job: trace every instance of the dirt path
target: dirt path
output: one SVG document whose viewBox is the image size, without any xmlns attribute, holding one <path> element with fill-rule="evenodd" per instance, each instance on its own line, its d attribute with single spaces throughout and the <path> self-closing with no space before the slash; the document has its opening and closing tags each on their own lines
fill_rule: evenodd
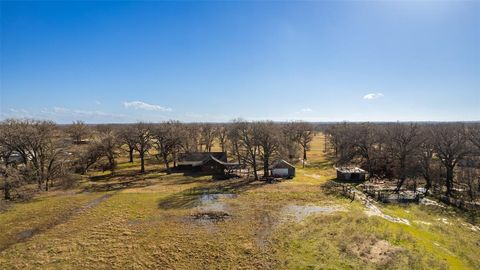
<svg viewBox="0 0 480 270">
<path fill-rule="evenodd" d="M 393 217 L 389 215 L 384 214 L 377 206 L 373 204 L 372 200 L 369 198 L 362 192 L 356 189 L 354 189 L 355 194 L 355 198 L 359 199 L 367 208 L 367 210 L 365 211 L 368 216 L 377 216 L 382 217 L 382 218 L 392 222 L 399 223 L 407 225 L 410 225 L 410 221 L 406 219 L 395 217 Z"/>
<path fill-rule="evenodd" d="M 42 228 L 34 228 L 23 231 L 17 234 L 17 236 L 15 240 L 0 247 L 0 252 L 1 252 L 18 243 L 26 242 L 27 241 L 34 236 L 49 230 L 61 224 L 65 223 L 74 217 L 83 214 L 83 213 L 92 209 L 99 205 L 102 202 L 114 195 L 114 193 L 108 193 L 110 194 L 105 194 L 89 202 L 83 206 L 68 212 L 62 216 L 58 220 L 54 220 Z"/>
</svg>

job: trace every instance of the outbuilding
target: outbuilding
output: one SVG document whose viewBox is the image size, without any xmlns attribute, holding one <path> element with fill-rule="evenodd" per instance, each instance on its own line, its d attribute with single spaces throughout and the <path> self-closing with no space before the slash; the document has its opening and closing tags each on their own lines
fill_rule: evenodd
<svg viewBox="0 0 480 270">
<path fill-rule="evenodd" d="M 237 163 L 227 162 L 227 154 L 224 152 L 191 152 L 187 153 L 181 154 L 176 167 L 178 170 L 189 171 L 194 171 L 206 173 L 217 174 L 229 174 L 236 170 L 241 169 L 241 164 Z"/>
<path fill-rule="evenodd" d="M 273 163 L 270 167 L 271 172 L 271 176 L 281 178 L 287 178 L 289 179 L 295 177 L 295 166 L 294 166 L 288 162 L 282 159 L 281 159 L 274 162 Z"/>
<path fill-rule="evenodd" d="M 340 168 L 336 168 L 337 176 L 337 180 L 352 181 L 364 181 L 368 172 L 358 167 L 338 167 Z"/>
</svg>

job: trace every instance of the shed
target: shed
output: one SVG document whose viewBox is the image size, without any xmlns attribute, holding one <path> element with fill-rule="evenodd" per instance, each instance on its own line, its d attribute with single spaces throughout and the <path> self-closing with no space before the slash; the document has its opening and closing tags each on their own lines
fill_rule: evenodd
<svg viewBox="0 0 480 270">
<path fill-rule="evenodd" d="M 276 161 L 270 166 L 271 174 L 274 177 L 287 178 L 291 178 L 295 177 L 295 166 L 286 161 L 282 159 Z"/>
<path fill-rule="evenodd" d="M 19 164 L 24 162 L 24 158 L 23 157 L 19 152 L 15 151 L 14 151 L 5 157 L 1 157 L 2 162 L 5 162 L 9 164 Z"/>
<path fill-rule="evenodd" d="M 358 167 L 338 167 L 340 168 L 336 168 L 337 175 L 337 179 L 339 180 L 352 181 L 364 181 L 368 172 Z"/>
</svg>

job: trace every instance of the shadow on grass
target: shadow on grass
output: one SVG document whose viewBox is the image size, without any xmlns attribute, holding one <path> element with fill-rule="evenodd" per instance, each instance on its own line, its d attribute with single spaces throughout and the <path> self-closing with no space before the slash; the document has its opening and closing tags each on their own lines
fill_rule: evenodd
<svg viewBox="0 0 480 270">
<path fill-rule="evenodd" d="M 192 208 L 200 204 L 200 196 L 207 194 L 236 194 L 265 185 L 267 183 L 257 181 L 253 182 L 248 179 L 231 179 L 229 180 L 218 181 L 210 180 L 200 187 L 194 187 L 178 193 L 173 194 L 159 200 L 158 204 L 158 208 L 166 210 L 173 209 L 185 209 Z"/>
<path fill-rule="evenodd" d="M 136 179 L 134 180 L 110 183 L 98 184 L 91 185 L 83 189 L 83 192 L 100 192 L 115 191 L 130 188 L 142 188 L 151 185 L 151 183 L 144 181 Z"/>
</svg>

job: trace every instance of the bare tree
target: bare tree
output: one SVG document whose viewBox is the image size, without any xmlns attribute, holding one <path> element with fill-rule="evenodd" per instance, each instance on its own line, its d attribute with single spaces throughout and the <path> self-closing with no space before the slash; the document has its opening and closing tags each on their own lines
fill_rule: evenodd
<svg viewBox="0 0 480 270">
<path fill-rule="evenodd" d="M 269 169 L 270 161 L 275 153 L 279 150 L 280 146 L 280 139 L 279 137 L 281 133 L 277 125 L 272 122 L 259 122 L 251 124 L 254 126 L 253 130 L 253 134 L 256 138 L 256 143 L 258 144 L 263 163 L 264 177 L 269 177 Z"/>
<path fill-rule="evenodd" d="M 136 141 L 135 148 L 138 152 L 140 156 L 141 164 L 141 168 L 140 172 L 143 173 L 145 172 L 145 155 L 152 146 L 151 138 L 152 134 L 151 133 L 151 125 L 149 124 L 144 123 L 140 122 L 135 125 L 135 133 Z"/>
<path fill-rule="evenodd" d="M 205 152 L 210 152 L 214 142 L 216 132 L 215 128 L 212 124 L 206 123 L 201 125 L 201 145 L 205 145 Z"/>
<path fill-rule="evenodd" d="M 75 143 L 80 144 L 78 143 L 82 143 L 84 137 L 88 135 L 89 133 L 89 129 L 83 121 L 77 120 L 79 121 L 74 121 L 67 129 L 67 133 L 70 135 L 74 142 Z"/>
<path fill-rule="evenodd" d="M 303 150 L 303 168 L 305 164 L 305 162 L 307 159 L 307 152 L 310 148 L 310 144 L 313 139 L 314 135 L 314 132 L 313 127 L 311 124 L 303 122 L 296 122 L 294 128 L 295 128 L 296 136 L 295 135 L 296 140 L 302 148 Z"/>
<path fill-rule="evenodd" d="M 14 120 L 10 119 L 5 121 L 2 125 L 2 132 L 6 137 L 0 139 L 0 144 L 21 154 L 25 164 L 31 166 L 38 185 L 38 189 L 42 190 L 42 184 L 45 183 L 45 189 L 48 190 L 49 184 L 56 177 L 63 173 L 63 164 L 65 160 L 65 153 L 59 137 L 60 133 L 55 123 L 50 121 L 24 120 Z"/>
<path fill-rule="evenodd" d="M 178 136 L 178 134 L 181 130 L 179 122 L 170 121 L 156 125 L 152 132 L 152 136 L 154 139 L 157 150 L 166 168 L 167 173 L 170 173 L 170 169 L 169 165 L 171 159 L 180 145 L 182 140 Z"/>
<path fill-rule="evenodd" d="M 420 166 L 421 174 L 424 179 L 426 183 L 425 188 L 425 193 L 428 193 L 431 188 L 434 175 L 433 165 L 434 159 L 433 161 L 434 153 L 434 146 L 433 141 L 431 137 L 431 130 L 427 128 L 423 128 L 421 134 L 421 139 L 417 153 L 418 155 L 418 159 Z"/>
<path fill-rule="evenodd" d="M 355 148 L 356 153 L 364 160 L 364 164 L 370 176 L 374 174 L 374 165 L 375 161 L 378 156 L 377 151 L 379 144 L 379 139 L 377 131 L 374 125 L 366 123 L 367 124 L 361 124 L 356 126 L 355 130 L 352 135 L 353 139 L 353 144 Z"/>
<path fill-rule="evenodd" d="M 281 147 L 280 151 L 282 152 L 282 156 L 286 156 L 290 160 L 292 160 L 300 157 L 298 156 L 299 148 L 299 144 L 297 138 L 297 133 L 295 127 L 296 123 L 291 122 L 281 125 L 280 127 L 282 135 L 280 139 L 281 139 Z"/>
<path fill-rule="evenodd" d="M 92 166 L 96 163 L 101 159 L 103 155 L 102 151 L 98 146 L 97 144 L 91 144 L 83 151 L 77 152 L 76 155 L 76 159 L 74 162 L 75 171 L 81 174 L 85 174 L 91 166 Z"/>
<path fill-rule="evenodd" d="M 399 192 L 404 183 L 407 178 L 408 174 L 408 163 L 415 150 L 417 149 L 419 143 L 418 130 L 418 125 L 413 123 L 407 124 L 396 123 L 388 127 L 387 130 L 389 142 L 389 148 L 394 158 L 398 163 L 396 167 L 399 180 L 397 184 L 396 192 Z"/>
<path fill-rule="evenodd" d="M 258 181 L 257 164 L 257 156 L 259 151 L 258 136 L 258 126 L 254 124 L 239 120 L 235 120 L 233 124 L 233 128 L 236 135 L 238 136 L 240 153 L 245 164 L 251 165 L 254 175 L 254 179 Z"/>
<path fill-rule="evenodd" d="M 0 173 L 1 175 L 0 180 L 0 184 L 2 187 L 4 195 L 4 199 L 7 200 L 12 200 L 12 191 L 21 186 L 25 182 L 22 175 L 18 169 L 16 167 L 12 166 L 1 166 L 0 169 Z"/>
<path fill-rule="evenodd" d="M 440 125 L 436 125 L 432 135 L 435 150 L 441 162 L 446 170 L 446 196 L 451 196 L 452 195 L 454 179 L 454 170 L 458 162 L 469 153 L 467 146 L 467 137 L 464 126 L 460 124 L 442 124 Z"/>
<path fill-rule="evenodd" d="M 185 152 L 196 152 L 200 150 L 201 146 L 200 126 L 197 124 L 187 124 L 189 125 L 184 125 L 182 138 L 181 136 L 182 141 L 181 146 Z"/>
<path fill-rule="evenodd" d="M 108 131 L 100 134 L 100 139 L 98 143 L 97 142 L 97 147 L 100 151 L 102 155 L 106 157 L 108 161 L 108 169 L 110 169 L 113 174 L 116 167 L 116 158 L 117 154 L 118 140 L 114 132 L 112 131 Z"/>
<path fill-rule="evenodd" d="M 233 125 L 229 128 L 227 136 L 231 150 L 232 154 L 236 156 L 238 163 L 242 163 L 242 158 L 240 149 L 241 147 L 241 138 L 238 126 L 234 125 Z"/>
<path fill-rule="evenodd" d="M 478 125 L 473 125 L 468 128 L 468 135 L 470 142 L 477 148 L 477 152 L 479 156 L 480 154 L 480 125 L 476 124 Z"/>
<path fill-rule="evenodd" d="M 223 125 L 219 126 L 218 126 L 216 130 L 216 136 L 218 139 L 221 149 L 222 152 L 226 152 L 227 150 L 226 143 L 227 145 L 227 140 L 228 130 L 227 126 Z"/>
<path fill-rule="evenodd" d="M 135 129 L 133 126 L 129 125 L 120 130 L 119 133 L 119 139 L 121 143 L 125 144 L 128 148 L 129 158 L 129 162 L 132 163 L 133 161 L 133 155 L 135 148 L 137 139 Z"/>
</svg>

